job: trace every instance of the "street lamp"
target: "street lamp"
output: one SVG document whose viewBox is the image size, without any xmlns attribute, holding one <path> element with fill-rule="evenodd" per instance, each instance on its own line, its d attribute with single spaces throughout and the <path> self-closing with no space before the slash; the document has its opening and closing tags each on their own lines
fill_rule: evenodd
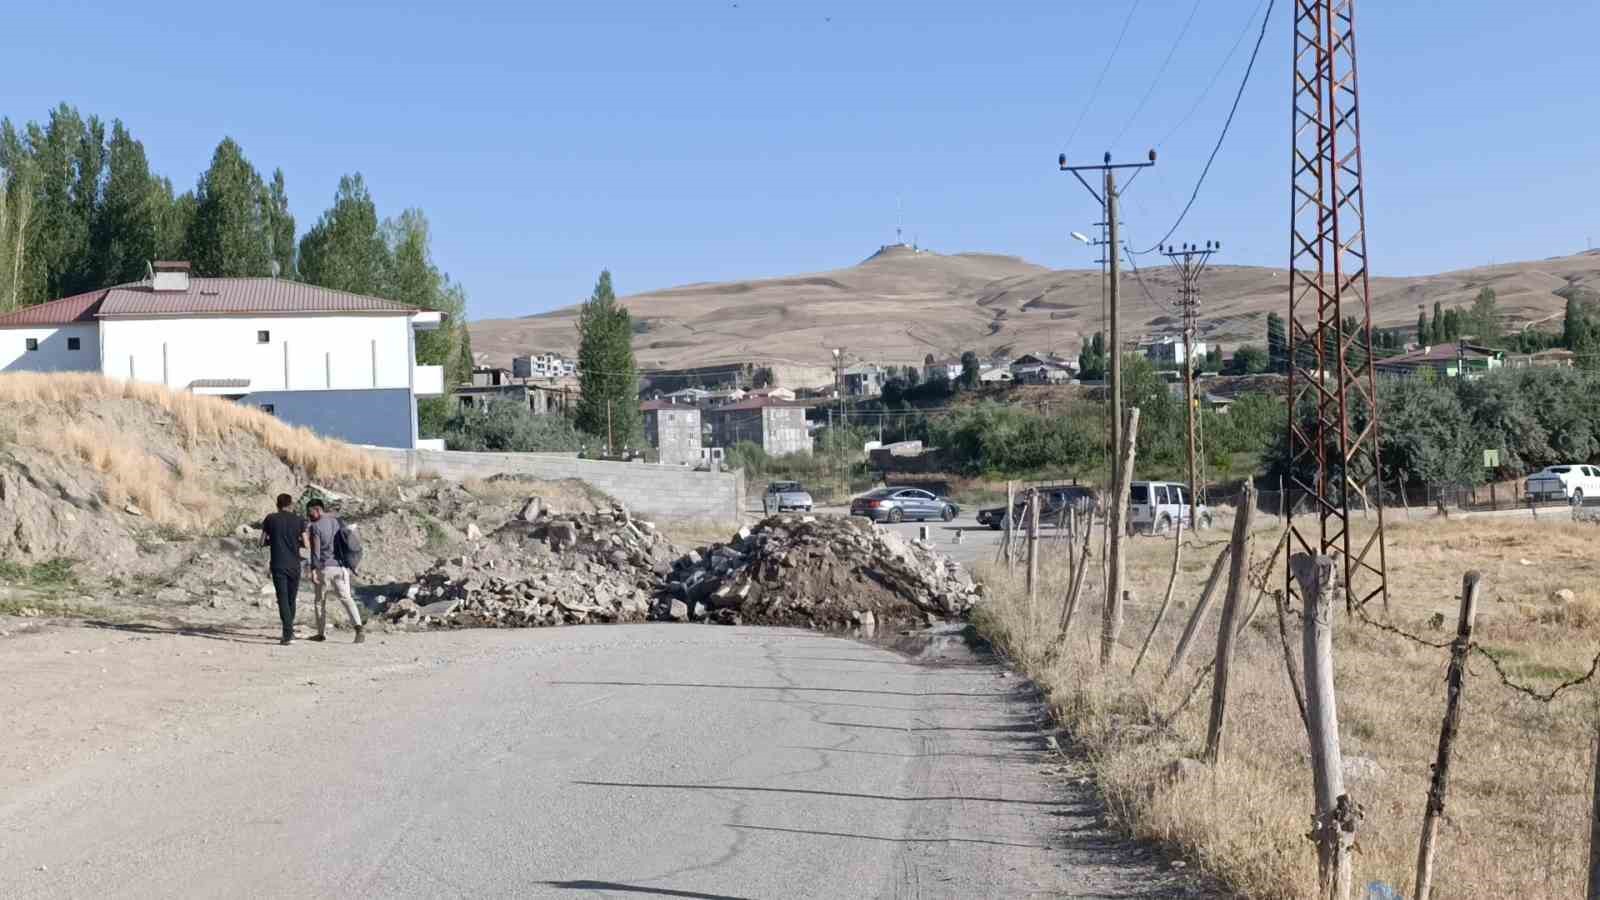
<svg viewBox="0 0 1600 900">
<path fill-rule="evenodd" d="M 1086 235 L 1077 231 L 1073 231 L 1069 234 L 1072 238 L 1086 245 L 1092 244 L 1091 239 Z"/>
</svg>

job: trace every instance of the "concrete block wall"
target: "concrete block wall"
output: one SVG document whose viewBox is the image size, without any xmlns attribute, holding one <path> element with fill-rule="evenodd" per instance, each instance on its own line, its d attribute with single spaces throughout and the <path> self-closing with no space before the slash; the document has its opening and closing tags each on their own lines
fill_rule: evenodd
<svg viewBox="0 0 1600 900">
<path fill-rule="evenodd" d="M 412 477 L 427 471 L 450 480 L 485 478 L 498 474 L 524 475 L 546 480 L 579 479 L 625 503 L 630 510 L 648 518 L 699 519 L 732 522 L 742 517 L 744 498 L 743 473 L 700 472 L 682 467 L 579 459 L 569 455 L 420 450 L 394 450 L 370 447 L 369 451 L 391 461 L 402 474 Z"/>
</svg>

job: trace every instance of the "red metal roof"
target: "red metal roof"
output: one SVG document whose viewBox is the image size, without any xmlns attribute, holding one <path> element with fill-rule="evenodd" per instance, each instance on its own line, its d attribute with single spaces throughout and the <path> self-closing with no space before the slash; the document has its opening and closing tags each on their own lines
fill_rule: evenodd
<svg viewBox="0 0 1600 900">
<path fill-rule="evenodd" d="M 123 286 L 109 290 L 98 312 L 98 318 L 314 313 L 369 312 L 419 312 L 416 308 L 383 299 L 274 278 L 190 278 L 188 291 L 152 291 L 147 284 Z"/>
<path fill-rule="evenodd" d="M 45 327 L 95 321 L 101 302 L 110 289 L 102 289 L 23 308 L 6 314 L 0 314 L 0 328 Z"/>
</svg>

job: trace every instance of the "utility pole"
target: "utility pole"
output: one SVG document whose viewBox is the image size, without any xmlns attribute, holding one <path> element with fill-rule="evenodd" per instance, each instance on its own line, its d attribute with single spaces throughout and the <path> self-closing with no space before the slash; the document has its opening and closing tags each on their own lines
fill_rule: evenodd
<svg viewBox="0 0 1600 900">
<path fill-rule="evenodd" d="M 1120 245 L 1118 211 L 1120 195 L 1114 173 L 1119 169 L 1141 169 L 1153 167 L 1157 153 L 1151 148 L 1146 162 L 1113 164 L 1109 152 L 1105 152 L 1101 165 L 1069 166 L 1065 153 L 1058 155 L 1058 169 L 1072 174 L 1101 205 L 1108 233 L 1107 256 L 1110 268 L 1109 289 L 1109 368 L 1108 387 L 1111 416 L 1109 442 L 1111 450 L 1112 466 L 1106 527 L 1108 534 L 1120 536 L 1124 528 L 1122 511 L 1126 508 L 1125 498 L 1110 496 L 1123 482 L 1123 428 L 1121 382 L 1121 346 L 1119 320 Z M 1121 596 L 1125 561 L 1118 541 L 1107 566 L 1106 604 L 1112 607 Z M 1103 183 L 1099 192 L 1083 175 L 1086 170 L 1102 173 Z"/>
<path fill-rule="evenodd" d="M 1197 524 L 1195 513 L 1204 500 L 1204 485 L 1199 473 L 1200 439 L 1198 435 L 1199 419 L 1199 406 L 1195 381 L 1195 341 L 1199 303 L 1197 283 L 1200 275 L 1206 268 L 1212 254 L 1220 250 L 1220 242 L 1207 241 L 1203 248 L 1197 245 L 1187 244 L 1176 250 L 1170 245 L 1163 250 L 1180 278 L 1180 295 L 1176 303 L 1183 317 L 1184 363 L 1187 415 L 1187 451 L 1188 477 L 1191 493 L 1191 515 L 1189 526 L 1193 531 Z"/>
</svg>

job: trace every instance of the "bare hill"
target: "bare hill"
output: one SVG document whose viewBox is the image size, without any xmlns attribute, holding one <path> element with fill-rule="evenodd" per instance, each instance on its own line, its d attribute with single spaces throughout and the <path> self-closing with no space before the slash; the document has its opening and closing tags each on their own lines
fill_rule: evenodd
<svg viewBox="0 0 1600 900">
<path fill-rule="evenodd" d="M 1102 328 L 1101 276 L 1098 270 L 1050 270 L 1014 257 L 982 254 L 946 255 L 891 246 L 850 268 L 801 276 L 677 287 L 623 298 L 638 324 L 634 347 L 642 367 L 688 367 L 754 361 L 776 364 L 783 384 L 827 382 L 831 346 L 845 346 L 853 359 L 893 364 L 920 362 L 926 354 L 953 355 L 967 349 L 1010 352 L 1042 350 L 1076 353 L 1080 336 Z M 1375 278 L 1372 283 L 1375 326 L 1414 326 L 1420 304 L 1466 305 L 1484 285 L 1495 289 L 1509 326 L 1558 322 L 1570 289 L 1600 296 L 1600 252 L 1476 268 L 1428 276 Z M 1204 338 L 1227 346 L 1263 340 L 1267 312 L 1287 310 L 1287 274 L 1285 269 L 1217 265 L 1201 281 Z M 523 318 L 479 321 L 470 325 L 474 349 L 485 361 L 506 366 L 513 355 L 539 350 L 576 352 L 576 307 Z M 1123 281 L 1129 337 L 1172 333 L 1176 322 L 1169 303 L 1178 283 L 1168 268 L 1153 255 Z"/>
</svg>

